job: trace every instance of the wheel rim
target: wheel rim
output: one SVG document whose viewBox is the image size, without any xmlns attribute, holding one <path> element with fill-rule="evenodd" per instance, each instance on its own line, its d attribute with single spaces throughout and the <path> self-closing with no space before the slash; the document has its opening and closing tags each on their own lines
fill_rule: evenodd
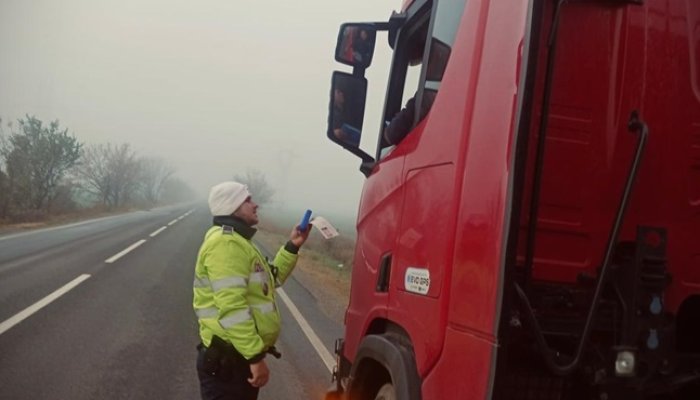
<svg viewBox="0 0 700 400">
<path fill-rule="evenodd" d="M 375 397 L 375 400 L 396 400 L 396 394 L 392 383 L 386 383 L 379 389 Z"/>
</svg>

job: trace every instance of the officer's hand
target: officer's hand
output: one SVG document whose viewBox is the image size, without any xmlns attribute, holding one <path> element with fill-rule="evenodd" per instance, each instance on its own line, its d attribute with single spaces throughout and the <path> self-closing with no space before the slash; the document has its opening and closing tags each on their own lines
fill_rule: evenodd
<svg viewBox="0 0 700 400">
<path fill-rule="evenodd" d="M 269 378 L 269 370 L 264 360 L 262 360 L 256 363 L 250 364 L 250 369 L 252 376 L 251 378 L 248 378 L 248 382 L 254 387 L 262 387 L 268 382 Z"/>
<path fill-rule="evenodd" d="M 290 241 L 298 247 L 301 247 L 305 242 L 307 240 L 312 228 L 313 224 L 308 224 L 306 231 L 301 231 L 298 225 L 292 231 L 290 235 Z"/>
</svg>

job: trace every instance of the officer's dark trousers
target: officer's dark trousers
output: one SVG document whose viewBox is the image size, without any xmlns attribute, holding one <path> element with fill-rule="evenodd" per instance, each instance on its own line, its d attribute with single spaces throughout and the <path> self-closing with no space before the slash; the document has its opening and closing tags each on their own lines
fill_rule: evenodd
<svg viewBox="0 0 700 400">
<path fill-rule="evenodd" d="M 216 376 L 212 376 L 203 372 L 204 352 L 204 348 L 198 350 L 197 364 L 197 368 L 200 385 L 200 389 L 202 400 L 257 400 L 259 389 L 250 385 L 247 380 L 249 376 L 249 369 L 246 365 L 234 371 L 233 375 L 226 378 Z"/>
</svg>

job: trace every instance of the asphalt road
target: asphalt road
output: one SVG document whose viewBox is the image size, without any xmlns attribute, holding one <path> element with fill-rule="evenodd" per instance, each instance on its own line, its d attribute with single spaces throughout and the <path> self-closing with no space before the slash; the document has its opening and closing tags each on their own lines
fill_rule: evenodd
<svg viewBox="0 0 700 400">
<path fill-rule="evenodd" d="M 195 367 L 196 347 L 198 341 L 196 320 L 191 308 L 193 265 L 203 234 L 211 224 L 207 209 L 184 205 L 131 213 L 47 229 L 0 236 L 0 399 L 199 399 Z M 291 303 L 278 299 L 284 323 L 278 347 L 284 355 L 281 360 L 268 357 L 272 380 L 261 392 L 260 399 L 320 399 L 330 383 L 329 363 L 334 339 L 342 334 L 342 327 L 325 317 L 318 309 L 313 292 L 292 278 L 285 285 L 281 297 L 289 298 Z"/>
</svg>

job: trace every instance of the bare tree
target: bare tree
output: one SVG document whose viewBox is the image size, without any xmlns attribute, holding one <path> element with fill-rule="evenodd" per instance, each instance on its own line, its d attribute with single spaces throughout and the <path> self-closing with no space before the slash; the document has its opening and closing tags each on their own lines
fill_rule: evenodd
<svg viewBox="0 0 700 400">
<path fill-rule="evenodd" d="M 152 205 L 157 204 L 160 200 L 163 191 L 164 185 L 171 177 L 175 171 L 173 167 L 169 165 L 162 159 L 150 157 L 141 158 L 140 167 L 141 165 L 141 173 L 140 180 L 141 192 L 145 200 Z"/>
<path fill-rule="evenodd" d="M 274 190 L 268 183 L 264 174 L 260 171 L 256 169 L 247 169 L 245 175 L 240 175 L 238 174 L 234 175 L 234 180 L 240 183 L 246 184 L 254 199 L 257 204 L 261 205 L 269 203 L 274 194 Z"/>
<path fill-rule="evenodd" d="M 114 178 L 112 184 L 112 203 L 114 207 L 119 207 L 128 204 L 137 192 L 139 187 L 141 163 L 136 154 L 127 143 L 115 148 L 115 150 L 111 155 L 111 166 Z"/>
<path fill-rule="evenodd" d="M 81 188 L 85 191 L 95 196 L 103 206 L 107 206 L 109 201 L 112 177 L 109 170 L 108 151 L 108 145 L 90 145 L 83 150 L 81 156 L 81 164 L 75 169 L 74 174 L 78 180 Z"/>
<path fill-rule="evenodd" d="M 79 179 L 82 188 L 97 197 L 102 204 L 109 208 L 117 208 L 126 205 L 133 197 L 139 186 L 141 163 L 136 154 L 128 144 L 117 145 L 107 144 L 101 144 L 87 147 L 82 155 L 82 162 L 76 171 L 76 175 Z"/>
</svg>

